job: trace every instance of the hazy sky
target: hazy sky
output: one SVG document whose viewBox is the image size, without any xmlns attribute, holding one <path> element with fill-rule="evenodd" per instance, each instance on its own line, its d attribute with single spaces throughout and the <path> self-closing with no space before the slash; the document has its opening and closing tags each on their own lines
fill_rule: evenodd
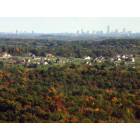
<svg viewBox="0 0 140 140">
<path fill-rule="evenodd" d="M 134 32 L 140 32 L 140 17 L 138 18 L 104 18 L 86 18 L 78 17 L 80 18 L 74 17 L 76 18 L 66 17 L 60 17 L 54 18 L 56 17 L 50 18 L 41 18 L 34 17 L 30 18 L 25 18 L 21 17 L 21 18 L 16 17 L 12 17 L 8 18 L 9 17 L 3 18 L 1 16 L 0 21 L 0 32 L 15 32 L 16 30 L 20 31 L 24 31 L 31 32 L 32 30 L 35 32 L 49 33 L 68 32 L 75 32 L 82 29 L 85 31 L 90 30 L 88 31 L 93 31 L 93 30 L 97 31 L 98 30 L 102 30 L 106 32 L 107 25 L 110 25 L 111 30 L 119 29 L 117 30 L 121 31 L 125 26 L 126 30 L 130 30 Z"/>
</svg>

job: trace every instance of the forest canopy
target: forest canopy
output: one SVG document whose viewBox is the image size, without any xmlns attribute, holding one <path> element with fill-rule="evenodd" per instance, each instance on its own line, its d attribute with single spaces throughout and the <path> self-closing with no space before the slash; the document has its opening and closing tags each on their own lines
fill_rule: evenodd
<svg viewBox="0 0 140 140">
<path fill-rule="evenodd" d="M 0 39 L 0 52 L 7 52 L 13 56 L 25 56 L 29 53 L 33 53 L 37 56 L 44 56 L 47 52 L 57 56 L 81 58 L 85 56 L 91 56 L 93 59 L 99 56 L 110 57 L 119 54 L 132 54 L 137 56 L 137 61 L 135 66 L 121 64 L 117 65 L 108 62 L 100 63 L 94 63 L 91 65 L 85 64 L 73 64 L 40 66 L 35 68 L 29 68 L 23 65 L 11 65 L 6 66 L 4 62 L 0 60 L 0 122 L 22 122 L 20 123 L 29 122 L 73 122 L 84 122 L 88 123 L 93 122 L 140 122 L 140 60 L 138 56 L 140 55 L 140 40 L 136 39 L 111 39 L 99 41 L 68 41 L 46 40 L 22 39 Z"/>
</svg>

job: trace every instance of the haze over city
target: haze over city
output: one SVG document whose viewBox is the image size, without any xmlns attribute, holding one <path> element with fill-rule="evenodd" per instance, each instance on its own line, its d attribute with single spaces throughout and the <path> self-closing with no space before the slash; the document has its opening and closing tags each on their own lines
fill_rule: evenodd
<svg viewBox="0 0 140 140">
<path fill-rule="evenodd" d="M 18 33 L 22 32 L 26 32 L 45 33 L 64 33 L 68 32 L 69 33 L 83 32 L 89 32 L 91 33 L 99 31 L 102 32 L 124 32 L 128 31 L 135 32 L 140 32 L 140 26 L 139 28 L 140 22 L 140 18 L 129 18 L 111 17 L 107 17 L 93 18 L 87 17 L 89 18 L 79 17 L 33 17 L 28 17 L 30 18 L 24 17 L 1 17 L 0 20 L 0 32 L 11 32 L 13 33 L 18 32 Z"/>
</svg>

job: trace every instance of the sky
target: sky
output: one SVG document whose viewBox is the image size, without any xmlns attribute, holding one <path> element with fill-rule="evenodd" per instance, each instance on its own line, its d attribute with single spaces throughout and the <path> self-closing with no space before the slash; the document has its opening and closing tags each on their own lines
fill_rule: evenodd
<svg viewBox="0 0 140 140">
<path fill-rule="evenodd" d="M 17 29 L 19 31 L 17 32 L 22 32 L 26 31 L 27 32 L 31 32 L 33 31 L 37 33 L 54 33 L 75 32 L 82 29 L 86 32 L 88 29 L 91 33 L 92 31 L 103 30 L 105 33 L 107 30 L 107 26 L 110 25 L 110 30 L 115 31 L 113 30 L 117 29 L 121 32 L 124 27 L 128 31 L 136 32 L 140 32 L 140 17 L 116 17 L 97 17 L 99 18 L 91 17 L 67 17 L 0 17 L 0 32 L 16 32 Z"/>
</svg>

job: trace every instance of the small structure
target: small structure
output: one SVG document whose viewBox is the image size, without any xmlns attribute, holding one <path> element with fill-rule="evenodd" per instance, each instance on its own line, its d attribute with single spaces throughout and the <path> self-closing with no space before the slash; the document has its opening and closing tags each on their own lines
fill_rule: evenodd
<svg viewBox="0 0 140 140">
<path fill-rule="evenodd" d="M 90 56 L 86 56 L 85 55 L 84 60 L 91 60 L 91 57 Z"/>
<path fill-rule="evenodd" d="M 49 53 L 45 56 L 48 58 L 54 58 L 55 56 L 53 54 Z"/>
<path fill-rule="evenodd" d="M 30 63 L 32 61 L 29 59 L 24 60 L 27 62 L 25 63 Z"/>
<path fill-rule="evenodd" d="M 115 59 L 116 61 L 120 62 L 121 60 L 121 55 L 117 55 Z"/>
<path fill-rule="evenodd" d="M 65 64 L 66 63 L 65 59 L 61 58 L 57 60 L 57 63 L 60 64 Z"/>
<path fill-rule="evenodd" d="M 131 54 L 125 54 L 121 55 L 117 55 L 113 58 L 111 58 L 111 62 L 115 62 L 113 63 L 117 65 L 122 63 L 126 65 L 133 64 L 135 63 L 135 59 L 133 55 Z"/>
<path fill-rule="evenodd" d="M 47 65 L 49 63 L 46 61 L 45 60 L 44 65 Z"/>
<path fill-rule="evenodd" d="M 4 53 L 0 53 L 0 57 L 6 59 L 13 57 L 8 53 L 6 52 L 2 52 Z"/>
<path fill-rule="evenodd" d="M 36 58 L 35 54 L 33 54 L 31 55 L 32 59 L 35 59 Z"/>
<path fill-rule="evenodd" d="M 92 66 L 92 63 L 87 61 L 86 64 L 90 66 Z"/>
<path fill-rule="evenodd" d="M 94 60 L 94 62 L 101 63 L 105 61 L 105 58 L 102 56 L 98 57 L 97 56 Z"/>
<path fill-rule="evenodd" d="M 23 59 L 21 60 L 16 60 L 15 64 L 18 64 L 25 65 L 26 61 L 27 60 Z"/>
<path fill-rule="evenodd" d="M 122 59 L 126 59 L 128 57 L 126 55 L 122 55 Z"/>
<path fill-rule="evenodd" d="M 48 61 L 44 58 L 42 57 L 40 61 L 40 64 L 45 65 L 49 64 L 48 63 Z"/>
<path fill-rule="evenodd" d="M 131 60 L 133 63 L 135 62 L 135 58 L 132 57 Z"/>
</svg>

